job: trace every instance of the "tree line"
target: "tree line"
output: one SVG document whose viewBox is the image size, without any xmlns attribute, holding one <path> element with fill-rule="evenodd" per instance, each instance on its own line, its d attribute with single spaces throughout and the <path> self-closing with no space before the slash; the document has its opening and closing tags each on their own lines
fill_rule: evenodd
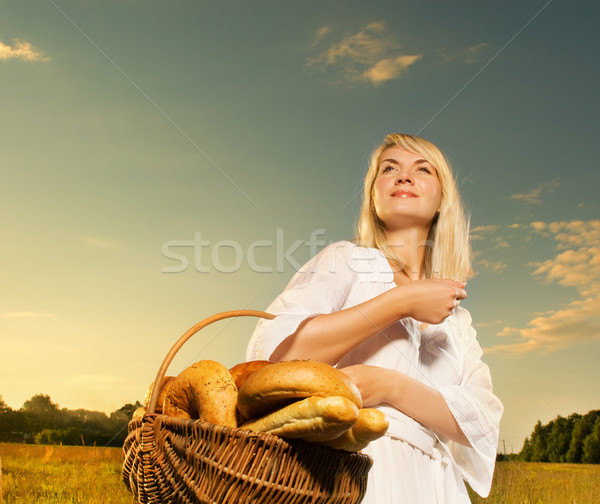
<svg viewBox="0 0 600 504">
<path fill-rule="evenodd" d="M 38 394 L 26 401 L 20 409 L 16 410 L 11 409 L 0 396 L 0 442 L 19 442 L 43 444 L 86 445 L 111 446 L 122 446 L 127 434 L 127 426 L 136 408 L 142 405 L 138 402 L 131 404 L 126 404 L 109 415 L 102 412 L 81 409 L 73 410 L 62 408 L 51 400 L 50 395 Z"/>
<path fill-rule="evenodd" d="M 8 407 L 0 395 L 0 442 L 19 442 L 43 444 L 122 446 L 127 434 L 127 426 L 135 410 L 142 405 L 137 400 L 135 404 L 126 404 L 108 415 L 102 412 L 80 409 L 72 410 L 59 407 L 48 395 L 38 394 L 26 401 L 20 409 L 14 410 Z M 593 410 L 584 415 L 573 414 L 565 418 L 560 416 L 544 425 L 539 420 L 530 436 L 526 438 L 518 458 L 525 461 L 537 462 L 600 463 L 600 410 Z"/>
<path fill-rule="evenodd" d="M 560 416 L 544 425 L 539 420 L 531 434 L 525 441 L 519 456 L 521 460 L 534 462 L 600 463 L 600 410 L 593 410 L 584 415 L 573 414 L 565 418 Z"/>
</svg>

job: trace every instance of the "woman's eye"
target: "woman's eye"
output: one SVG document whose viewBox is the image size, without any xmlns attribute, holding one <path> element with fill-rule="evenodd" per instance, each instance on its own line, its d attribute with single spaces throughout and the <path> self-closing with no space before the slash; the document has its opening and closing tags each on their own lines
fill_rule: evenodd
<svg viewBox="0 0 600 504">
<path fill-rule="evenodd" d="M 430 168 L 426 167 L 420 167 L 418 171 L 422 171 L 426 173 L 431 174 L 432 172 L 432 170 Z"/>
<path fill-rule="evenodd" d="M 389 165 L 382 167 L 381 172 L 382 173 L 388 172 L 394 169 L 393 166 Z"/>
</svg>

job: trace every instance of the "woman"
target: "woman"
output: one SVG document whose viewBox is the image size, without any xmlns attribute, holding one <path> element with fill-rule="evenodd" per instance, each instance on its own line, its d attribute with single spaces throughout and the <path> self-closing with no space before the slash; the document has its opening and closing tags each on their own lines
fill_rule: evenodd
<svg viewBox="0 0 600 504">
<path fill-rule="evenodd" d="M 364 450 L 374 459 L 364 504 L 409 503 L 455 503 L 470 502 L 464 480 L 480 495 L 488 496 L 493 473 L 502 405 L 493 394 L 489 370 L 481 360 L 482 353 L 468 312 L 458 305 L 466 296 L 465 281 L 471 274 L 468 225 L 450 168 L 439 149 L 421 137 L 392 133 L 373 153 L 365 180 L 357 243 L 343 242 L 331 244 L 296 273 L 285 290 L 266 310 L 278 317 L 260 321 L 248 347 L 247 358 L 276 360 L 311 359 L 333 364 L 348 374 L 360 389 L 365 407 L 376 407 L 386 413 L 390 423 L 388 433 Z"/>
</svg>

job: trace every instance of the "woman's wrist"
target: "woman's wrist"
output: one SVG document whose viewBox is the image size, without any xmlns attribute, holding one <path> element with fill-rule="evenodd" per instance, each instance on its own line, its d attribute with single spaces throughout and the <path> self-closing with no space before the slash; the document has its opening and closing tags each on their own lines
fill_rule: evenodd
<svg viewBox="0 0 600 504">
<path fill-rule="evenodd" d="M 388 292 L 393 296 L 392 305 L 394 307 L 395 311 L 396 320 L 398 320 L 412 316 L 411 303 L 410 287 L 406 284 L 399 285 Z"/>
</svg>

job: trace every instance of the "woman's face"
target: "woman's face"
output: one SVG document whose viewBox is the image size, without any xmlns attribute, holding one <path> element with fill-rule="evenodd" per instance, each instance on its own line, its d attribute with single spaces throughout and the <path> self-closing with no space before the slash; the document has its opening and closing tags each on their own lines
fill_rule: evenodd
<svg viewBox="0 0 600 504">
<path fill-rule="evenodd" d="M 392 146 L 384 150 L 380 158 L 377 177 L 374 184 L 373 199 L 375 210 L 378 216 L 384 223 L 389 231 L 396 227 L 417 226 L 429 229 L 434 218 L 440 207 L 442 195 L 440 182 L 435 168 L 425 159 L 421 156 L 408 151 L 404 147 Z"/>
</svg>

